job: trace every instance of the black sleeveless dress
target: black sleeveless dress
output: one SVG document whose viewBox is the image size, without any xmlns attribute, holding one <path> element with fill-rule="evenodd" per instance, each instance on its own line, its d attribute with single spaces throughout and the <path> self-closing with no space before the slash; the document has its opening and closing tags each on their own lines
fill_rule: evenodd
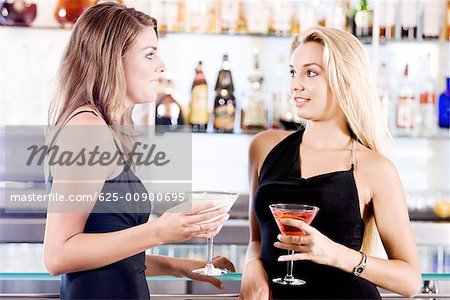
<svg viewBox="0 0 450 300">
<path fill-rule="evenodd" d="M 255 196 L 253 208 L 260 228 L 261 240 L 261 259 L 269 280 L 274 299 L 310 299 L 314 298 L 331 299 L 381 299 L 378 290 L 375 285 L 368 281 L 334 267 L 317 264 L 310 261 L 295 261 L 293 276 L 305 280 L 307 284 L 300 286 L 284 286 L 272 282 L 273 278 L 286 276 L 287 262 L 277 262 L 278 257 L 287 254 L 287 250 L 277 249 L 273 244 L 277 241 L 277 236 L 280 232 L 269 208 L 269 204 L 280 203 L 294 203 L 314 205 L 321 208 L 311 225 L 332 240 L 355 250 L 359 250 L 362 244 L 364 229 L 364 223 L 361 217 L 358 194 L 353 172 L 354 166 L 353 159 L 354 155 L 352 150 L 352 164 L 349 170 L 331 172 L 311 177 L 306 179 L 301 177 L 299 159 L 299 148 L 304 131 L 303 126 L 278 144 L 270 151 L 264 162 L 260 172 L 259 183 Z"/>
<path fill-rule="evenodd" d="M 150 299 L 149 289 L 145 278 L 145 251 L 103 267 L 91 270 L 63 274 L 61 278 L 60 295 L 62 299 Z M 147 222 L 151 209 L 151 201 L 126 201 L 126 194 L 147 193 L 145 186 L 126 163 L 122 172 L 115 178 L 106 181 L 100 193 L 117 193 L 119 200 L 115 202 L 103 202 L 97 201 L 85 224 L 84 233 L 107 233 L 130 228 Z M 80 111 L 72 116 L 85 112 L 96 114 L 92 111 Z M 51 185 L 52 179 L 49 175 L 49 184 Z M 119 148 L 116 143 L 117 150 L 121 153 Z"/>
</svg>

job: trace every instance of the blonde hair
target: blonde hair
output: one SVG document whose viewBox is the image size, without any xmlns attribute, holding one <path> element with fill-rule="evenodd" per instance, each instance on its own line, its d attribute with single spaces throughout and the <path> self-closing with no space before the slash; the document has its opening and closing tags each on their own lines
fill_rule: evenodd
<svg viewBox="0 0 450 300">
<path fill-rule="evenodd" d="M 74 27 L 68 44 L 61 60 L 56 81 L 55 94 L 49 107 L 49 125 L 61 125 L 73 111 L 82 106 L 87 105 L 97 108 L 108 125 L 132 124 L 131 117 L 132 107 L 126 110 L 123 103 L 126 95 L 126 84 L 122 61 L 123 55 L 134 42 L 145 26 L 152 26 L 157 34 L 157 21 L 153 18 L 132 8 L 128 8 L 118 3 L 106 2 L 90 8 L 79 18 Z"/>
<path fill-rule="evenodd" d="M 291 53 L 301 44 L 312 42 L 317 43 L 323 46 L 323 63 L 330 90 L 343 113 L 347 121 L 348 128 L 352 137 L 370 149 L 379 153 L 385 153 L 387 146 L 393 142 L 387 127 L 383 121 L 376 85 L 372 75 L 369 61 L 359 40 L 348 32 L 336 29 L 317 26 L 306 29 L 294 38 L 291 44 Z M 374 217 L 371 217 L 365 228 L 361 251 L 373 255 L 382 256 L 384 252 L 376 226 Z"/>
</svg>

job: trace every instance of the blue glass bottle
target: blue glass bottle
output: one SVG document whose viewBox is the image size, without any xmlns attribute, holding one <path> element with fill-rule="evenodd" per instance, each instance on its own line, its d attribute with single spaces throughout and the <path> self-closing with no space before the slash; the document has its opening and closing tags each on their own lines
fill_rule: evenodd
<svg viewBox="0 0 450 300">
<path fill-rule="evenodd" d="M 450 77 L 446 77 L 446 90 L 440 95 L 439 100 L 439 109 L 438 114 L 439 122 L 439 126 L 443 128 L 449 128 L 450 126 Z"/>
</svg>

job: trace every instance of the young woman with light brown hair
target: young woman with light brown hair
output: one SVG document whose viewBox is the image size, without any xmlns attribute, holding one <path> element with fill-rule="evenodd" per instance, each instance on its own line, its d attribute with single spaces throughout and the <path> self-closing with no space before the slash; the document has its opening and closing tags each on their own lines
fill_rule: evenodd
<svg viewBox="0 0 450 300">
<path fill-rule="evenodd" d="M 144 254 L 146 249 L 168 243 L 178 242 L 194 238 L 205 238 L 217 234 L 222 224 L 229 216 L 224 209 L 214 208 L 211 203 L 193 208 L 192 212 L 182 213 L 164 213 L 160 217 L 148 220 L 151 207 L 150 201 L 124 202 L 127 195 L 140 195 L 149 193 L 128 164 L 120 165 L 112 164 L 91 166 L 83 163 L 68 167 L 56 165 L 50 167 L 51 192 L 62 195 L 67 199 L 72 195 L 103 195 L 114 194 L 122 200 L 106 203 L 98 197 L 95 201 L 66 206 L 49 205 L 44 244 L 45 265 L 51 275 L 61 275 L 61 299 L 146 299 L 150 297 L 145 276 L 164 275 L 183 276 L 208 282 L 220 288 L 222 283 L 218 279 L 194 274 L 192 270 L 203 267 L 205 262 Z M 125 162 L 124 145 L 111 128 L 119 126 L 131 126 L 131 112 L 135 104 L 156 101 L 158 75 L 166 69 L 158 53 L 158 38 L 156 20 L 143 13 L 116 3 L 102 3 L 87 10 L 76 23 L 61 61 L 57 85 L 57 93 L 50 109 L 50 124 L 58 127 L 56 137 L 51 138 L 52 144 L 56 144 L 64 150 L 75 151 L 98 148 L 101 152 L 120 153 Z M 234 266 L 225 258 L 217 257 L 214 262 L 216 266 L 234 270 Z M 71 135 L 74 127 L 83 134 Z M 216 216 L 216 221 L 203 223 Z"/>
<path fill-rule="evenodd" d="M 306 120 L 306 124 L 293 133 L 281 131 L 268 131 L 258 134 L 252 142 L 249 150 L 250 208 L 251 236 L 241 288 L 241 299 L 310 299 L 314 298 L 379 299 L 378 286 L 409 297 L 418 292 L 421 280 L 416 245 L 409 220 L 404 191 L 395 167 L 382 153 L 390 138 L 389 132 L 382 121 L 376 89 L 369 63 L 361 43 L 350 33 L 335 29 L 320 27 L 313 27 L 303 32 L 292 43 L 290 92 L 300 117 Z M 282 224 L 299 228 L 305 233 L 301 236 L 281 236 L 268 205 L 276 203 L 292 203 L 313 205 L 319 207 L 319 212 L 310 225 L 300 220 L 283 219 Z M 295 286 L 278 284 L 271 281 L 276 277 L 285 277 L 287 260 L 295 260 L 294 276 L 305 280 L 306 284 Z M 387 259 L 374 256 L 378 232 L 387 255 Z M 286 257 L 286 250 L 293 250 L 298 252 Z"/>
</svg>

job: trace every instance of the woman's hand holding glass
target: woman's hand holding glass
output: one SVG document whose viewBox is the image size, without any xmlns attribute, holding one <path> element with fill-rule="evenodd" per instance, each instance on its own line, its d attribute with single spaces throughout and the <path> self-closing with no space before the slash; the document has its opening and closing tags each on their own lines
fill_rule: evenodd
<svg viewBox="0 0 450 300">
<path fill-rule="evenodd" d="M 286 218 L 279 221 L 285 225 L 295 227 L 301 229 L 304 233 L 304 235 L 296 236 L 287 236 L 279 234 L 277 238 L 281 242 L 276 242 L 274 246 L 281 249 L 292 250 L 298 252 L 292 255 L 284 255 L 279 257 L 278 261 L 301 260 L 309 260 L 319 264 L 330 265 L 334 265 L 336 254 L 340 252 L 336 249 L 339 245 L 331 240 L 320 232 L 315 228 L 300 220 Z"/>
<path fill-rule="evenodd" d="M 202 281 L 207 282 L 220 289 L 224 288 L 223 282 L 214 277 L 197 274 L 192 272 L 193 270 L 201 268 L 205 266 L 205 261 L 195 260 L 187 260 L 187 263 L 182 265 L 181 275 L 190 279 L 198 281 Z M 220 256 L 216 256 L 213 260 L 214 266 L 218 268 L 225 269 L 232 272 L 236 272 L 234 264 L 230 260 L 225 257 Z"/>
<path fill-rule="evenodd" d="M 157 235 L 162 244 L 179 242 L 195 238 L 208 238 L 217 235 L 225 221 L 229 219 L 228 209 L 223 207 L 214 207 L 213 202 L 209 202 L 193 207 L 192 212 L 186 213 L 167 212 L 163 214 L 158 218 L 150 221 L 155 226 Z M 206 221 L 216 218 L 216 220 L 206 223 Z"/>
</svg>

